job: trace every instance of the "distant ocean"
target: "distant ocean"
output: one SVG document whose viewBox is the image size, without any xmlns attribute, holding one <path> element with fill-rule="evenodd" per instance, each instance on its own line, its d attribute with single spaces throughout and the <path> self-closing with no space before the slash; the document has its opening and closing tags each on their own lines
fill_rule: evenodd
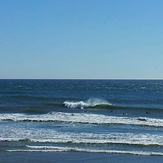
<svg viewBox="0 0 163 163">
<path fill-rule="evenodd" d="M 0 152 L 7 153 L 22 152 L 26 153 L 43 152 L 57 152 L 61 153 L 68 152 L 78 152 L 91 153 L 95 155 L 99 153 L 103 153 L 119 155 L 128 155 L 151 156 L 151 159 L 156 156 L 163 156 L 163 80 L 0 80 Z M 4 158 L 1 158 L 2 162 Z"/>
</svg>

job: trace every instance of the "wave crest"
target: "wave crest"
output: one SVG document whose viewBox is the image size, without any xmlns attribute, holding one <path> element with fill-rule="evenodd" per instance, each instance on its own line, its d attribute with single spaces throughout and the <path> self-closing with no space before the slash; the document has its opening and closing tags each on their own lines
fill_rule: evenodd
<svg viewBox="0 0 163 163">
<path fill-rule="evenodd" d="M 99 107 L 107 106 L 111 106 L 111 104 L 106 100 L 95 98 L 91 98 L 91 99 L 86 100 L 88 101 L 75 101 L 77 102 L 71 101 L 66 101 L 62 104 L 65 104 L 63 105 L 69 108 L 74 108 L 72 109 L 77 108 L 82 109 L 86 108 Z"/>
<path fill-rule="evenodd" d="M 149 156 L 163 156 L 163 153 L 161 152 L 144 151 L 136 151 L 120 150 L 111 150 L 95 149 L 80 148 L 76 147 L 67 147 L 51 146 L 30 146 L 26 145 L 27 149 L 22 149 L 6 150 L 9 152 L 73 152 L 71 151 L 78 152 L 83 152 L 96 153 L 100 153 L 117 154 L 128 154 L 132 155 Z"/>
</svg>

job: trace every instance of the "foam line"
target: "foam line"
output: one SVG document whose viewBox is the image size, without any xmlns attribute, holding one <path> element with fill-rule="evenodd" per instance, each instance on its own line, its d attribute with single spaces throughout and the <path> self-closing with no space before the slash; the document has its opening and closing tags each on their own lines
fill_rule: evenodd
<svg viewBox="0 0 163 163">
<path fill-rule="evenodd" d="M 32 149 L 21 149 L 9 150 L 6 151 L 10 152 L 83 152 L 96 153 L 100 153 L 117 154 L 127 154 L 134 155 L 151 156 L 163 156 L 163 153 L 161 152 L 154 152 L 138 151 L 130 151 L 114 150 L 100 150 L 90 149 L 78 148 L 62 147 L 55 147 L 39 146 L 29 146 L 27 147 Z"/>
<path fill-rule="evenodd" d="M 35 122 L 56 122 L 75 123 L 96 124 L 114 124 L 133 125 L 145 126 L 154 127 L 163 127 L 163 119 L 159 119 L 142 117 L 126 117 L 110 116 L 93 114 L 83 113 L 68 113 L 56 112 L 52 112 L 49 114 L 38 115 L 34 115 L 18 114 L 20 113 L 14 114 L 15 113 L 9 114 L 0 114 L 0 121 L 12 121 Z"/>
<path fill-rule="evenodd" d="M 28 138 L 23 138 L 24 137 L 28 136 L 24 134 L 22 136 L 21 133 L 16 135 L 12 135 L 13 138 L 0 138 L 0 141 L 10 141 L 8 142 L 15 141 L 28 141 L 38 143 L 36 142 L 43 143 L 57 143 L 64 144 L 66 145 L 67 143 L 72 144 L 91 144 L 89 145 L 110 144 L 129 145 L 145 146 L 154 147 L 152 146 L 159 147 L 163 147 L 163 137 L 162 135 L 148 134 L 141 134 L 123 133 L 119 133 L 103 134 L 83 133 L 78 133 L 78 134 L 55 132 L 57 131 L 50 132 L 45 134 L 45 130 L 43 131 L 39 131 L 41 130 L 33 132 L 31 133 L 34 135 L 29 135 Z M 40 137 L 36 139 L 35 136 Z M 23 137 L 21 138 L 18 137 Z"/>
</svg>

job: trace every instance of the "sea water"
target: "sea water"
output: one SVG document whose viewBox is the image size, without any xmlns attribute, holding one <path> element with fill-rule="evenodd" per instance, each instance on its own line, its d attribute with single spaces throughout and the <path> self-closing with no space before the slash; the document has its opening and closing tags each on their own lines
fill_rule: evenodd
<svg viewBox="0 0 163 163">
<path fill-rule="evenodd" d="M 13 152 L 75 152 L 102 153 L 128 155 L 153 156 L 163 156 L 163 80 L 0 80 L 0 152 L 4 152 L 8 153 Z"/>
</svg>

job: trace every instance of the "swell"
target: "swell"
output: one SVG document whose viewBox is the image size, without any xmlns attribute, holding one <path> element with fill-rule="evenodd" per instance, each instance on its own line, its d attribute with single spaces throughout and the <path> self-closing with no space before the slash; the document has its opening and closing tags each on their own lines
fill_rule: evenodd
<svg viewBox="0 0 163 163">
<path fill-rule="evenodd" d="M 14 96 L 4 97 L 4 98 L 0 104 L 0 112 L 7 112 L 5 111 L 15 112 L 34 113 L 47 113 L 56 109 L 63 109 L 67 108 L 72 109 L 88 109 L 86 110 L 92 109 L 101 110 L 99 109 L 107 110 L 111 110 L 116 109 L 130 111 L 134 110 L 136 111 L 143 110 L 148 113 L 152 112 L 163 111 L 163 105 L 156 105 L 158 104 L 150 105 L 146 105 L 142 104 L 138 105 L 134 104 L 129 104 L 126 100 L 124 104 L 121 100 L 122 103 L 118 103 L 114 102 L 115 101 L 109 102 L 108 100 L 97 98 L 91 98 L 86 100 L 82 100 L 73 98 L 66 100 L 66 98 L 60 98 L 41 96 L 35 95 L 37 96 L 23 95 L 16 95 Z"/>
<path fill-rule="evenodd" d="M 62 97 L 61 99 L 61 97 L 57 97 L 52 95 L 47 95 L 47 92 L 45 95 L 44 93 L 40 94 L 36 92 L 32 93 L 30 92 L 26 92 L 22 93 L 24 92 L 19 93 L 15 92 L 17 93 L 12 93 L 10 94 L 11 93 L 4 94 L 2 92 L 3 96 L 2 95 L 4 102 L 5 100 L 10 101 L 14 100 L 18 102 L 22 101 L 29 102 L 34 101 L 39 102 L 37 101 L 44 102 L 50 102 L 48 103 L 53 102 L 51 103 L 56 102 L 60 102 L 60 104 L 63 104 L 63 100 L 64 102 L 67 98 Z M 74 98 L 70 98 L 70 100 L 79 100 L 81 99 Z"/>
</svg>

